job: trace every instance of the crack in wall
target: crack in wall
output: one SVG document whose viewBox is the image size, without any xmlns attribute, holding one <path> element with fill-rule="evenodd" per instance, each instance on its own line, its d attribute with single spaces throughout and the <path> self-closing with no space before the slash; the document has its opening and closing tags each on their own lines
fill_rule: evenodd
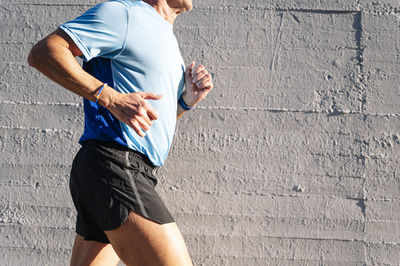
<svg viewBox="0 0 400 266">
<path fill-rule="evenodd" d="M 224 106 L 198 106 L 194 109 L 201 110 L 216 110 L 239 111 L 257 111 L 275 113 L 292 113 L 315 114 L 325 114 L 330 117 L 332 116 L 347 115 L 363 115 L 364 122 L 369 116 L 376 117 L 400 117 L 400 114 L 396 113 L 374 113 L 370 112 L 368 113 L 360 111 L 346 110 L 338 110 L 330 111 L 326 110 L 308 109 L 297 109 L 277 108 L 255 107 L 246 107 Z M 15 101 L 0 101 L 0 105 L 4 104 L 9 105 L 29 105 L 36 106 L 34 105 L 57 106 L 69 106 L 73 107 L 82 108 L 84 104 L 80 103 L 74 103 L 52 102 L 37 102 Z"/>
<path fill-rule="evenodd" d="M 356 54 L 355 61 L 356 59 L 356 66 L 358 69 L 358 74 L 355 78 L 355 85 L 361 95 L 361 99 L 360 97 L 361 104 L 360 108 L 361 112 L 365 112 L 366 96 L 365 80 L 364 59 L 364 52 L 363 37 L 362 16 L 362 12 L 357 12 L 354 16 L 353 28 L 355 29 Z"/>
<path fill-rule="evenodd" d="M 353 27 L 355 30 L 356 54 L 356 67 L 358 68 L 359 74 L 355 80 L 356 88 L 360 91 L 361 97 L 360 99 L 361 103 L 360 109 L 361 113 L 365 114 L 365 107 L 367 100 L 365 81 L 364 58 L 364 52 L 365 48 L 363 44 L 363 27 L 362 23 L 363 17 L 363 12 L 361 8 L 360 0 L 357 0 L 356 4 L 360 11 L 354 16 L 354 20 Z M 366 180 L 365 177 L 362 184 L 362 188 L 364 192 L 363 199 L 361 199 L 357 202 L 357 206 L 360 207 L 364 220 L 363 228 L 364 236 L 364 257 L 365 263 L 368 261 L 367 256 L 368 251 L 366 238 L 367 226 L 367 220 L 366 213 L 367 205 L 366 207 L 367 196 L 367 192 L 365 188 L 366 184 Z M 361 153 L 366 155 L 366 157 L 369 157 L 369 154 L 365 154 L 363 146 L 361 144 L 360 149 Z M 363 158 L 362 163 L 365 172 L 367 160 Z M 365 122 L 365 116 L 364 119 Z"/>
<path fill-rule="evenodd" d="M 280 8 L 273 9 L 273 10 L 279 12 L 294 12 L 305 13 L 324 14 L 348 14 L 357 13 L 360 11 L 356 10 L 332 10 L 314 9 L 310 9 L 292 8 L 288 8 L 284 9 Z"/>
</svg>

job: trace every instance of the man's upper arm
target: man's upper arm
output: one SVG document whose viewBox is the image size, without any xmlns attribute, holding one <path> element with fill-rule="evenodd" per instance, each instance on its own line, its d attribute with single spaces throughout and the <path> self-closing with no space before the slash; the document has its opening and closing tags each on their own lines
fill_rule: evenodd
<svg viewBox="0 0 400 266">
<path fill-rule="evenodd" d="M 82 52 L 80 50 L 71 38 L 64 32 L 60 29 L 57 30 L 45 38 L 40 41 L 36 44 L 34 46 L 31 50 L 28 57 L 28 61 L 29 65 L 33 66 L 37 66 L 43 63 L 44 58 L 48 56 L 54 56 L 59 54 L 60 48 L 69 50 L 74 57 L 78 56 L 82 56 Z"/>
<path fill-rule="evenodd" d="M 64 32 L 63 30 L 59 29 L 57 29 L 53 34 L 49 36 L 50 40 L 58 43 L 63 46 L 64 46 L 70 50 L 74 57 L 80 56 L 84 55 L 75 43 L 69 36 L 69 35 Z"/>
</svg>

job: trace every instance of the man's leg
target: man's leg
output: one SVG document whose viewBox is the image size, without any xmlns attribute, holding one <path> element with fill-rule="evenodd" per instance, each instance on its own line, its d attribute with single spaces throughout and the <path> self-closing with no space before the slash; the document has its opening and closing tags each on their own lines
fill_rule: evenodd
<svg viewBox="0 0 400 266">
<path fill-rule="evenodd" d="M 126 222 L 121 226 L 115 230 L 105 231 L 114 249 L 123 262 L 128 266 L 154 266 L 159 266 L 163 265 L 174 266 L 192 266 L 191 260 L 182 236 L 175 222 L 161 225 L 145 218 L 133 212 L 131 212 Z"/>
<path fill-rule="evenodd" d="M 110 266 L 117 265 L 120 260 L 111 245 L 94 241 L 87 241 L 83 239 L 83 237 L 77 234 L 75 240 L 72 253 L 70 264 L 72 266 L 89 266 L 87 265 L 96 266 Z"/>
</svg>

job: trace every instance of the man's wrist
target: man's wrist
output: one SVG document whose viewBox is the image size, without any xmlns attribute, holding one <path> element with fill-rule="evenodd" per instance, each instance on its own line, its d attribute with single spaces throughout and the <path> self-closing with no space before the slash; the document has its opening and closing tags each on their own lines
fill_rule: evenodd
<svg viewBox="0 0 400 266">
<path fill-rule="evenodd" d="M 187 91 L 184 91 L 181 96 L 181 97 L 184 102 L 188 107 L 193 108 L 197 105 L 198 101 L 197 103 L 196 99 L 193 99 L 189 96 L 191 95 L 188 95 Z"/>
<path fill-rule="evenodd" d="M 105 84 L 103 89 L 100 95 L 99 94 L 98 103 L 101 105 L 107 108 L 114 105 L 114 98 L 115 100 L 114 94 L 116 91 L 112 88 Z"/>
<path fill-rule="evenodd" d="M 183 96 L 182 94 L 178 100 L 178 104 L 183 111 L 189 111 L 193 109 L 194 107 L 187 105 L 183 98 Z"/>
<path fill-rule="evenodd" d="M 95 96 L 96 101 L 94 102 L 98 103 L 99 98 L 102 91 L 105 87 L 106 86 L 109 84 L 105 83 L 98 89 L 98 90 Z"/>
</svg>

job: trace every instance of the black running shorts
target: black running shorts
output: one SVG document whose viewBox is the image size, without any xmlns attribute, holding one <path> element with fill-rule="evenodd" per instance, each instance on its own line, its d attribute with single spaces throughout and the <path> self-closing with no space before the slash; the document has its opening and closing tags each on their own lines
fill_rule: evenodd
<svg viewBox="0 0 400 266">
<path fill-rule="evenodd" d="M 174 222 L 173 218 L 155 190 L 157 180 L 154 174 L 156 168 L 145 155 L 127 148 L 115 143 L 90 140 L 85 142 L 77 154 L 73 162 L 70 179 L 70 189 L 77 212 L 76 232 L 87 240 L 93 240 L 105 243 L 110 243 L 104 231 L 116 229 L 126 221 L 130 211 L 137 213 L 159 224 Z"/>
</svg>

